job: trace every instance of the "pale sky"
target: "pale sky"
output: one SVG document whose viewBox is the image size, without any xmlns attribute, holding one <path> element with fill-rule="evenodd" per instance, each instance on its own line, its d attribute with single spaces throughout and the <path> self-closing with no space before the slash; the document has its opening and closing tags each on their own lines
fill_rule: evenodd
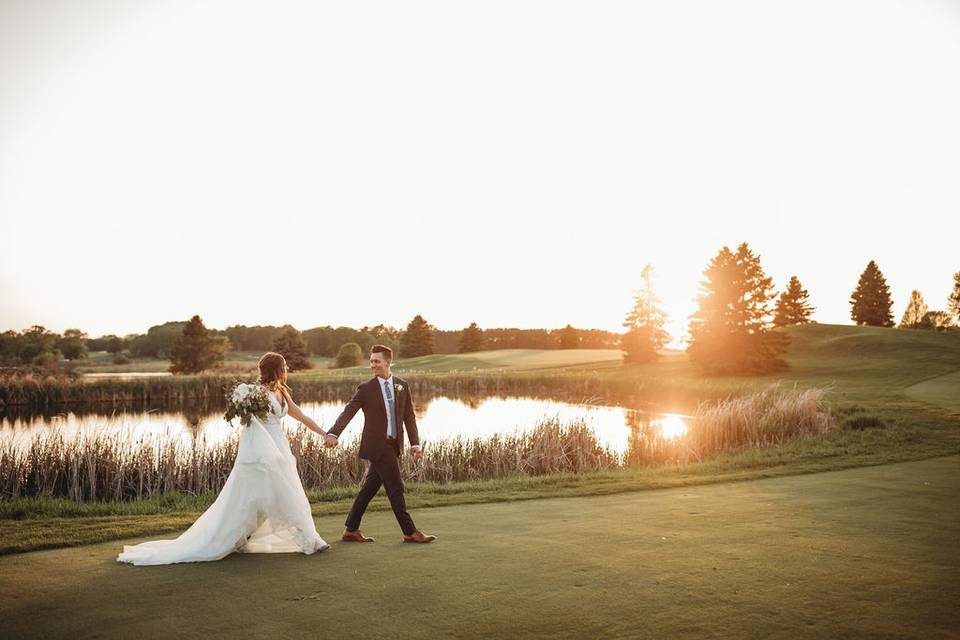
<svg viewBox="0 0 960 640">
<path fill-rule="evenodd" d="M 0 0 L 0 331 L 40 324 L 57 331 L 76 326 L 91 334 L 143 332 L 151 325 L 201 314 L 208 327 L 262 324 L 403 326 L 417 312 L 439 328 L 578 326 L 618 330 L 645 263 L 651 262 L 674 335 L 683 333 L 703 270 L 721 246 L 749 242 L 780 289 L 795 274 L 810 292 L 818 322 L 850 323 L 848 298 L 868 260 L 875 258 L 891 286 L 898 321 L 912 289 L 920 289 L 931 308 L 943 308 L 960 260 L 960 2 L 923 0 L 531 2 L 173 2 Z"/>
</svg>

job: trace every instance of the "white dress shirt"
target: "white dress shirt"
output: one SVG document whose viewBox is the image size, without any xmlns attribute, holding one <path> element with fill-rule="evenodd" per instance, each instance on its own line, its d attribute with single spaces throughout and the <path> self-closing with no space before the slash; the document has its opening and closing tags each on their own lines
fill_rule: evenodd
<svg viewBox="0 0 960 640">
<path fill-rule="evenodd" d="M 397 438 L 397 433 L 395 421 L 395 411 L 390 411 L 391 402 L 388 401 L 387 386 L 390 385 L 390 393 L 392 397 L 392 404 L 396 409 L 396 391 L 393 387 L 393 375 L 386 379 L 378 378 L 384 401 L 384 405 L 387 410 L 387 418 L 388 422 L 387 429 L 387 434 L 389 438 Z"/>
<path fill-rule="evenodd" d="M 396 389 L 394 386 L 392 373 L 389 378 L 385 379 L 377 377 L 380 387 L 384 402 L 384 407 L 386 408 L 388 416 L 387 435 L 392 438 L 397 438 L 396 411 L 392 412 L 389 411 L 390 404 L 387 397 L 386 385 L 390 385 L 390 388 L 393 399 L 394 409 L 396 409 L 397 399 Z M 411 448 L 419 449 L 421 445 L 415 444 L 411 444 Z"/>
</svg>

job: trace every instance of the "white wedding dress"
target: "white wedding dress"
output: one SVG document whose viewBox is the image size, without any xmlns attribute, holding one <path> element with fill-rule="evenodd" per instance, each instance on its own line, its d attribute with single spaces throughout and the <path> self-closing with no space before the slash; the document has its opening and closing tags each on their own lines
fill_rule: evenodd
<svg viewBox="0 0 960 640">
<path fill-rule="evenodd" d="M 316 531 L 309 504 L 296 469 L 296 462 L 281 426 L 281 420 L 287 413 L 287 404 L 280 405 L 271 392 L 269 396 L 273 409 L 263 423 L 254 417 L 248 427 L 242 427 L 236 460 L 223 488 L 215 501 L 194 523 L 191 527 L 176 539 L 152 541 L 132 546 L 126 545 L 116 560 L 137 565 L 154 565 L 218 560 L 233 552 L 250 553 L 300 552 L 310 554 L 330 548 Z"/>
</svg>

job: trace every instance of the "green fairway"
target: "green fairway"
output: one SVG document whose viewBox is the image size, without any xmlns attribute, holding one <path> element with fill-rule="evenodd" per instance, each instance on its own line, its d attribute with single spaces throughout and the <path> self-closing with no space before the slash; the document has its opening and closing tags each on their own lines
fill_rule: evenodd
<svg viewBox="0 0 960 640">
<path fill-rule="evenodd" d="M 960 548 L 960 515 L 955 506 L 960 487 L 960 457 L 947 458 L 802 476 L 594 497 L 421 509 L 413 513 L 422 529 L 440 535 L 436 544 L 421 546 L 401 544 L 395 522 L 388 511 L 368 514 L 363 529 L 379 541 L 361 546 L 337 541 L 341 516 L 318 517 L 318 528 L 334 548 L 320 555 L 234 555 L 215 563 L 136 568 L 114 562 L 121 542 L 0 557 L 0 638 L 256 637 L 527 638 L 569 637 L 740 638 L 949 638 L 960 625 Z"/>
<path fill-rule="evenodd" d="M 911 386 L 906 389 L 907 395 L 916 399 L 933 404 L 939 405 L 960 413 L 960 370 L 953 373 L 933 378 Z"/>
<path fill-rule="evenodd" d="M 400 358 L 395 361 L 394 368 L 399 375 L 409 375 L 419 373 L 462 373 L 475 371 L 506 370 L 517 372 L 529 372 L 560 369 L 604 369 L 621 366 L 622 352 L 614 349 L 577 349 L 555 350 L 523 349 L 503 349 L 462 354 L 437 354 L 412 358 Z M 364 365 L 337 370 L 319 369 L 310 371 L 305 375 L 367 375 L 370 366 Z"/>
<path fill-rule="evenodd" d="M 535 370 L 562 367 L 579 367 L 583 366 L 604 367 L 619 365 L 622 359 L 622 354 L 619 350 L 601 349 L 575 349 L 553 350 L 517 349 L 504 349 L 506 350 L 485 351 L 449 357 L 463 361 L 450 363 L 461 369 L 466 369 L 471 366 L 482 367 L 507 368 L 518 370 Z M 422 367 L 432 366 L 430 359 L 438 356 L 427 356 L 425 357 L 401 361 L 403 367 L 418 371 Z"/>
</svg>

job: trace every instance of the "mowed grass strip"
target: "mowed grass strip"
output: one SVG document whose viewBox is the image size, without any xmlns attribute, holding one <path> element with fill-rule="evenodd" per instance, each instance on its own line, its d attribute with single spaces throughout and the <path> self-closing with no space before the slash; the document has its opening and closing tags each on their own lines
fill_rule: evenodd
<svg viewBox="0 0 960 640">
<path fill-rule="evenodd" d="M 949 409 L 960 415 L 960 370 L 953 373 L 933 378 L 908 387 L 905 392 L 910 397 Z"/>
<path fill-rule="evenodd" d="M 320 555 L 233 555 L 219 562 L 158 567 L 133 567 L 115 562 L 121 542 L 0 558 L 0 637 L 201 638 L 241 637 L 540 638 L 572 637 L 729 638 L 950 638 L 960 626 L 960 554 L 957 550 L 960 518 L 954 503 L 960 489 L 960 457 L 953 457 L 820 474 L 608 496 L 448 507 L 414 512 L 419 527 L 440 537 L 433 545 L 403 545 L 390 512 L 369 513 L 362 528 L 378 542 L 364 545 L 338 542 L 341 517 L 319 517 L 316 524 L 334 548 Z"/>
</svg>

